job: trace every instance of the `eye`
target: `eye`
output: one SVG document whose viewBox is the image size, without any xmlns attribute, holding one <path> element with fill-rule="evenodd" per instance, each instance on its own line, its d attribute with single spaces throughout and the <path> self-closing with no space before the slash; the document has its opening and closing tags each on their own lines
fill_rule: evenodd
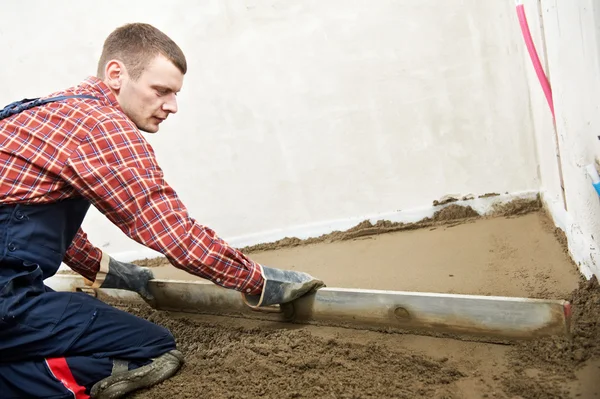
<svg viewBox="0 0 600 399">
<path fill-rule="evenodd" d="M 172 91 L 170 88 L 166 87 L 159 86 L 155 86 L 153 87 L 159 97 L 165 96 L 170 94 Z"/>
</svg>

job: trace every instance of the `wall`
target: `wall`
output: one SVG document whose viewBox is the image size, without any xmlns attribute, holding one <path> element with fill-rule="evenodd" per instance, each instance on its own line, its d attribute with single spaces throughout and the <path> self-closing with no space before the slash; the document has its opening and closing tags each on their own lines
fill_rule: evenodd
<svg viewBox="0 0 600 399">
<path fill-rule="evenodd" d="M 528 52 L 523 51 L 523 60 L 528 81 L 528 96 L 530 101 L 529 105 L 533 123 L 538 159 L 538 168 L 541 179 L 540 190 L 543 194 L 545 202 L 553 204 L 557 207 L 564 210 L 565 202 L 561 174 L 560 150 L 556 131 L 553 121 L 553 117 L 536 74 Z M 544 33 L 544 27 L 539 0 L 524 1 L 526 15 L 533 41 L 544 70 L 551 80 L 554 76 L 549 73 L 546 44 Z M 515 11 L 513 30 L 520 30 L 518 18 Z M 525 43 L 522 38 L 522 45 L 525 50 Z"/>
<path fill-rule="evenodd" d="M 592 0 L 582 0 L 574 2 L 567 2 L 556 0 L 526 1 L 527 15 L 538 51 L 544 58 L 553 91 L 556 119 L 556 130 L 552 123 L 552 119 L 530 61 L 527 57 L 533 119 L 536 133 L 544 198 L 557 223 L 565 232 L 569 240 L 570 253 L 588 278 L 593 274 L 600 275 L 600 199 L 594 190 L 584 166 L 594 163 L 600 153 L 600 143 L 598 139 L 600 132 L 600 4 Z M 564 197 L 562 196 L 559 181 L 559 166 L 562 170 L 564 182 Z"/>
<path fill-rule="evenodd" d="M 336 222 L 427 206 L 445 194 L 537 191 L 540 184 L 526 68 L 523 57 L 524 46 L 515 22 L 513 2 L 451 1 L 285 1 L 267 0 L 171 1 L 168 6 L 158 1 L 5 1 L 0 16 L 0 45 L 3 57 L 0 102 L 40 95 L 71 85 L 94 73 L 102 42 L 112 29 L 129 21 L 142 21 L 154 24 L 178 42 L 188 56 L 189 70 L 180 99 L 180 113 L 161 128 L 160 134 L 149 137 L 168 178 L 196 218 L 226 238 L 245 243 L 283 236 L 294 229 L 316 234 L 336 226 Z M 84 225 L 94 243 L 114 254 L 140 249 L 96 212 L 89 213 Z"/>
</svg>

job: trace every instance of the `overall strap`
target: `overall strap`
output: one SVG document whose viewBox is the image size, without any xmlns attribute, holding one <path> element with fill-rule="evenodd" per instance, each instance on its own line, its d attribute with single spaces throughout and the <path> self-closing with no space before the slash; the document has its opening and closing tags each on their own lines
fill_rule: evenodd
<svg viewBox="0 0 600 399">
<path fill-rule="evenodd" d="M 66 99 L 73 98 L 79 98 L 94 99 L 98 100 L 98 98 L 90 95 L 67 95 L 63 96 L 59 96 L 50 98 L 42 99 L 38 98 L 30 99 L 25 99 L 11 103 L 2 109 L 0 111 L 0 120 L 4 119 L 17 114 L 24 111 L 35 107 L 53 102 L 62 101 Z"/>
</svg>

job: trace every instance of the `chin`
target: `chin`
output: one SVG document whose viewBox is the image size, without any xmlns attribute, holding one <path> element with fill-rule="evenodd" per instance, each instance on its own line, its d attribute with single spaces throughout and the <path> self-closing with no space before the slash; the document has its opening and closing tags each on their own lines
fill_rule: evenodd
<svg viewBox="0 0 600 399">
<path fill-rule="evenodd" d="M 159 126 L 157 125 L 145 125 L 143 126 L 138 126 L 138 129 L 144 132 L 149 133 L 157 133 L 159 130 Z"/>
</svg>

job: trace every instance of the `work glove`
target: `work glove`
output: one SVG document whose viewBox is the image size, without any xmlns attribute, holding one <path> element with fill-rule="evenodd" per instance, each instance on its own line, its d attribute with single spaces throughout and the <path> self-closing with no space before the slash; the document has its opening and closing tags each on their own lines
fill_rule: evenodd
<svg viewBox="0 0 600 399">
<path fill-rule="evenodd" d="M 102 258 L 101 267 L 93 283 L 86 280 L 86 285 L 96 288 L 121 289 L 138 293 L 144 300 L 149 301 L 155 300 L 153 296 L 148 289 L 148 282 L 154 278 L 152 271 L 148 268 L 142 267 L 129 263 L 121 262 L 114 259 L 104 253 Z"/>
<path fill-rule="evenodd" d="M 263 289 L 261 295 L 253 295 L 243 294 L 243 298 L 246 304 L 251 307 L 258 307 L 291 302 L 307 294 L 325 286 L 324 282 L 306 273 L 272 268 L 259 265 L 264 282 Z"/>
</svg>

